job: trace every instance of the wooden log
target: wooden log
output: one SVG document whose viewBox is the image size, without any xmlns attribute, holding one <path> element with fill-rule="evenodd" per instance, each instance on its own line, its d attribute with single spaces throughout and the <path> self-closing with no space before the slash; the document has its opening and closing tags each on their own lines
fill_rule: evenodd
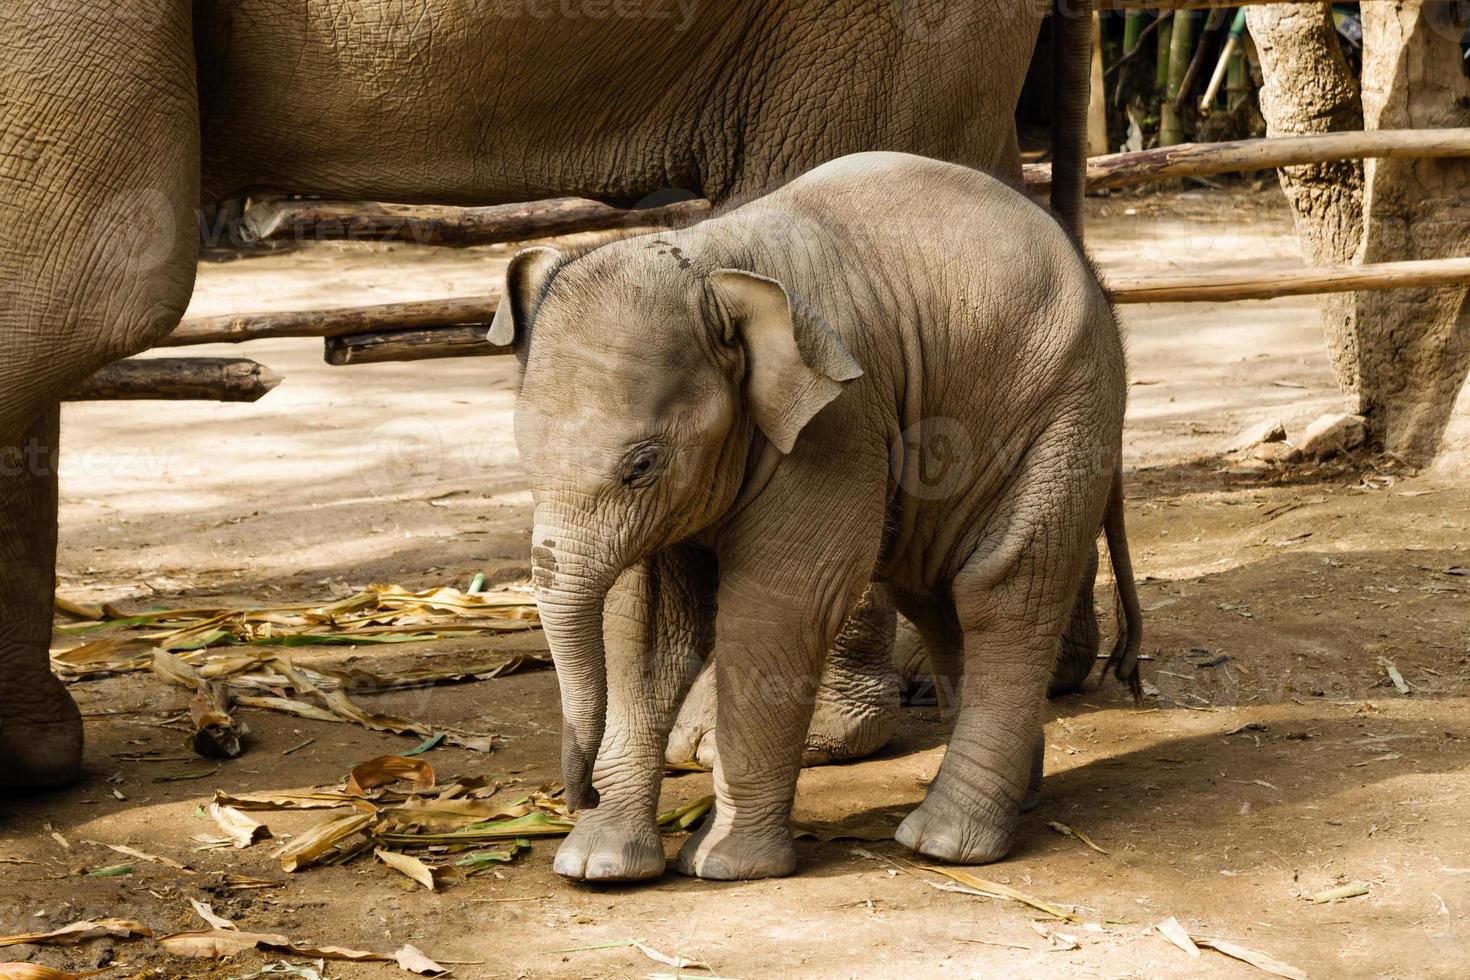
<svg viewBox="0 0 1470 980">
<path fill-rule="evenodd" d="M 499 295 L 480 295 L 448 299 L 329 309 L 187 319 L 170 335 L 154 346 L 173 347 L 212 343 L 238 343 L 252 340 L 285 337 L 328 337 L 388 330 L 404 330 L 453 325 L 490 325 L 500 299 Z"/>
<path fill-rule="evenodd" d="M 1088 160 L 1087 185 L 1089 190 L 1123 187 L 1174 178 L 1266 169 L 1347 159 L 1376 158 L 1434 158 L 1470 156 L 1470 128 L 1410 130 L 1378 130 L 1208 143 L 1183 144 L 1132 153 L 1113 154 Z M 1034 164 L 1025 166 L 1025 182 L 1029 191 L 1041 192 L 1050 186 L 1050 164 Z"/>
<path fill-rule="evenodd" d="M 710 214 L 711 204 L 700 198 L 647 209 L 622 209 L 577 197 L 484 207 L 461 207 L 344 201 L 267 199 L 250 205 L 240 223 L 246 240 L 271 241 L 407 241 L 419 244 L 462 247 L 529 240 L 573 233 L 621 228 L 638 229 L 696 221 Z"/>
<path fill-rule="evenodd" d="M 161 358 L 123 360 L 107 366 L 82 383 L 67 397 L 67 401 L 132 400 L 201 400 L 231 402 L 255 402 L 275 388 L 283 379 L 268 368 L 252 360 L 236 358 Z"/>
<path fill-rule="evenodd" d="M 1127 304 L 1173 302 L 1217 302 L 1272 299 L 1277 297 L 1413 287 L 1452 286 L 1470 284 L 1470 257 L 1392 262 L 1352 266 L 1294 268 L 1267 275 L 1257 273 L 1198 276 L 1155 277 L 1109 277 L 1105 285 L 1114 303 Z"/>
<path fill-rule="evenodd" d="M 424 329 L 365 333 L 326 338 L 324 356 L 327 363 L 337 366 L 457 357 L 488 356 L 512 353 L 511 348 L 492 345 L 486 340 L 487 326 L 450 326 Z"/>
</svg>

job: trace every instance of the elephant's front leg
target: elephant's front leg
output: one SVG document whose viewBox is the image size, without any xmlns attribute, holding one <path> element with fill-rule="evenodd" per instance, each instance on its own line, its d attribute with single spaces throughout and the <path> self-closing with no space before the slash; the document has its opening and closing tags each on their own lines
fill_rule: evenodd
<svg viewBox="0 0 1470 980">
<path fill-rule="evenodd" d="M 608 721 L 592 775 L 599 802 L 583 813 L 555 856 L 554 871 L 577 880 L 628 881 L 657 877 L 665 868 L 665 857 L 656 818 L 665 746 L 675 713 L 712 644 L 715 583 L 712 556 L 690 546 L 677 546 L 625 571 L 609 594 L 605 606 L 605 644 L 608 673 Z"/>
<path fill-rule="evenodd" d="M 790 813 L 824 654 L 861 579 L 819 582 L 790 568 L 778 573 L 745 574 L 722 567 L 716 637 L 718 755 L 714 767 L 716 809 L 680 852 L 677 867 L 683 873 L 709 879 L 738 880 L 783 876 L 795 871 L 796 857 L 789 828 Z M 797 561 L 799 566 L 818 567 L 820 562 Z"/>
<path fill-rule="evenodd" d="M 54 789 L 75 779 L 80 769 L 84 731 L 77 707 L 64 687 L 50 672 L 48 653 L 51 629 L 56 544 L 58 407 L 53 406 L 23 434 L 20 444 L 0 451 L 0 604 L 0 767 L 6 772 L 0 793 Z"/>
</svg>

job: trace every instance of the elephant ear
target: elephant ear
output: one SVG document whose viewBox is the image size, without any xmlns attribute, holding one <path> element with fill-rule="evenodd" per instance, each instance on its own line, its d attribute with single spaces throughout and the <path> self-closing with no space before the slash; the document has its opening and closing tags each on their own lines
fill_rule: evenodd
<svg viewBox="0 0 1470 980">
<path fill-rule="evenodd" d="M 491 345 L 513 349 L 523 361 L 535 312 L 556 274 L 568 261 L 567 257 L 554 248 L 539 246 L 522 250 L 513 257 L 507 267 L 504 292 L 498 305 L 486 339 Z"/>
<path fill-rule="evenodd" d="M 839 395 L 845 383 L 861 376 L 863 371 L 835 333 L 816 311 L 790 296 L 780 283 L 765 277 L 737 269 L 719 269 L 710 275 L 710 287 L 731 316 L 726 341 L 744 348 L 746 366 L 744 391 L 747 407 L 758 426 L 782 453 L 790 453 L 800 432 L 815 414 Z"/>
</svg>

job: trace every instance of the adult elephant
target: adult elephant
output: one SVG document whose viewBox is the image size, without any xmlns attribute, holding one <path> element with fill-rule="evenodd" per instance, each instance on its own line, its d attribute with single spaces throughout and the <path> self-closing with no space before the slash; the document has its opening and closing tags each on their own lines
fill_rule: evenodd
<svg viewBox="0 0 1470 980">
<path fill-rule="evenodd" d="M 83 738 L 78 709 L 48 669 L 56 541 L 59 399 L 71 386 L 111 361 L 142 351 L 175 328 L 192 294 L 198 249 L 196 209 L 257 188 L 341 198 L 483 204 L 572 195 L 628 204 L 667 187 L 686 188 L 720 203 L 773 187 L 826 160 L 863 149 L 904 150 L 1020 177 L 1013 113 L 1043 13 L 1036 5 L 986 0 L 771 0 L 740 4 L 671 0 L 52 0 L 0 4 L 0 384 L 0 761 L 9 791 L 65 785 L 79 774 Z M 1070 127 L 1058 146 L 1057 210 L 1070 221 L 1079 206 L 1083 57 L 1066 57 L 1061 118 Z M 1087 14 L 1074 7 L 1059 22 L 1063 51 L 1086 51 Z"/>
</svg>

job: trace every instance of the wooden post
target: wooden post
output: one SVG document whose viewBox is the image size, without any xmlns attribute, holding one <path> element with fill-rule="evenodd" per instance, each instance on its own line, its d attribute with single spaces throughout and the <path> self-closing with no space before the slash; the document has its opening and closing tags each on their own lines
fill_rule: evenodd
<svg viewBox="0 0 1470 980">
<path fill-rule="evenodd" d="M 268 368 L 252 360 L 232 358 L 159 358 L 123 360 L 107 366 L 79 385 L 65 400 L 70 401 L 127 400 L 202 400 L 232 402 L 255 402 L 275 388 L 282 379 Z"/>
</svg>

